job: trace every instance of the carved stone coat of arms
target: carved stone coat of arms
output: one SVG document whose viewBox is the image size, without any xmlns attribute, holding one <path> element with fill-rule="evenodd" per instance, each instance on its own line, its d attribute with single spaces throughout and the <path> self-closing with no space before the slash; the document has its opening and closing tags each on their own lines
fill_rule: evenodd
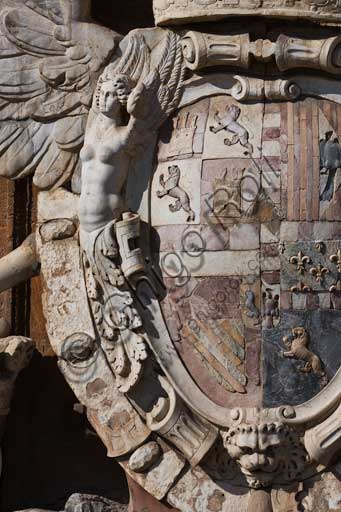
<svg viewBox="0 0 341 512">
<path fill-rule="evenodd" d="M 39 191 L 37 231 L 26 244 L 0 262 L 1 291 L 40 271 L 44 284 L 43 304 L 49 338 L 63 373 L 111 457 L 116 457 L 129 476 L 156 498 L 181 511 L 259 510 L 300 510 L 276 505 L 305 481 L 335 465 L 341 449 L 341 98 L 339 87 L 341 68 L 340 7 L 336 1 L 307 0 L 287 2 L 154 0 L 157 28 L 133 31 L 124 38 L 87 20 L 82 2 L 26 1 L 21 9 L 8 5 L 1 11 L 0 146 L 0 174 L 14 180 L 31 173 Z"/>
</svg>

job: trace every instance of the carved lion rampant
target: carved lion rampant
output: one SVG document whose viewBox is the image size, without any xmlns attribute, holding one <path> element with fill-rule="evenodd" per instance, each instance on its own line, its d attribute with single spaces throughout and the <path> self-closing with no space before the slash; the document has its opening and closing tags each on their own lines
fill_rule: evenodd
<svg viewBox="0 0 341 512">
<path fill-rule="evenodd" d="M 188 213 L 187 222 L 193 222 L 195 219 L 195 212 L 191 208 L 190 203 L 190 199 L 188 193 L 183 189 L 179 185 L 181 174 L 180 168 L 176 164 L 168 168 L 169 177 L 165 181 L 163 173 L 160 176 L 160 184 L 163 190 L 157 192 L 157 197 L 161 198 L 167 195 L 171 197 L 176 199 L 176 203 L 168 205 L 171 212 L 178 212 L 181 208 Z"/>
<path fill-rule="evenodd" d="M 307 373 L 313 372 L 325 380 L 327 380 L 325 372 L 322 367 L 321 358 L 308 349 L 309 343 L 309 335 L 306 329 L 302 327 L 297 327 L 292 329 L 292 337 L 286 336 L 283 339 L 284 343 L 290 350 L 283 353 L 283 356 L 287 358 L 293 358 L 304 361 L 306 364 L 300 368 L 300 371 Z"/>
<path fill-rule="evenodd" d="M 253 147 L 249 140 L 249 133 L 245 127 L 241 125 L 238 121 L 241 113 L 241 109 L 235 105 L 228 105 L 226 108 L 226 113 L 222 115 L 218 112 L 216 112 L 214 117 L 216 124 L 210 127 L 210 132 L 217 133 L 222 130 L 225 130 L 233 134 L 232 139 L 226 138 L 224 141 L 224 145 L 231 146 L 239 143 L 247 149 L 247 154 L 253 154 Z"/>
</svg>

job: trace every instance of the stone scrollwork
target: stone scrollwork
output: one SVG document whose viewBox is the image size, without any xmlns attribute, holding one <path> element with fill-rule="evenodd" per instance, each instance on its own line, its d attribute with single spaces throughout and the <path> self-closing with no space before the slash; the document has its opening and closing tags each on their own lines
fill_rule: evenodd
<svg viewBox="0 0 341 512">
<path fill-rule="evenodd" d="M 339 454 L 341 447 L 341 405 L 339 405 L 332 415 L 324 421 L 323 421 L 315 427 L 306 431 L 304 440 L 306 448 L 312 460 L 327 467 L 336 454 Z"/>
<path fill-rule="evenodd" d="M 90 234 L 81 232 L 81 243 L 84 250 L 83 258 L 88 296 L 97 330 L 107 354 L 108 360 L 115 374 L 118 388 L 121 392 L 127 392 L 135 386 L 141 375 L 143 368 L 143 362 L 147 357 L 147 352 L 143 334 L 138 332 L 142 325 L 139 315 L 133 304 L 131 293 L 125 283 L 125 278 L 143 269 L 143 262 L 140 249 L 129 249 L 129 241 L 137 239 L 139 232 L 138 219 L 135 215 L 123 214 L 123 221 L 111 223 L 104 228 Z M 123 263 L 121 267 L 118 262 L 120 247 Z"/>
<path fill-rule="evenodd" d="M 216 35 L 190 31 L 182 39 L 183 52 L 186 66 L 192 70 L 199 70 L 208 67 L 222 65 L 245 69 L 250 68 L 252 57 L 259 62 L 266 63 L 273 60 L 281 72 L 298 68 L 307 68 L 320 70 L 337 75 L 341 73 L 341 62 L 340 58 L 341 46 L 341 40 L 339 36 L 323 39 L 310 40 L 295 38 L 281 34 L 274 43 L 267 39 L 260 39 L 252 42 L 248 33 L 237 35 Z"/>
<path fill-rule="evenodd" d="M 341 41 L 340 37 L 334 37 L 323 40 L 304 40 L 281 35 L 278 39 L 276 43 L 275 55 L 276 63 L 280 71 L 285 71 L 289 69 L 304 67 L 316 69 L 335 74 L 341 74 L 341 62 L 340 58 L 341 46 Z"/>
<path fill-rule="evenodd" d="M 250 61 L 250 39 L 249 34 L 245 34 L 229 36 L 220 36 L 190 31 L 184 37 L 182 41 L 183 54 L 186 66 L 192 70 L 196 70 L 211 66 L 226 65 L 248 69 Z"/>
<path fill-rule="evenodd" d="M 265 99 L 273 101 L 282 100 L 296 100 L 301 94 L 301 87 L 296 83 L 294 79 L 263 80 L 253 77 L 246 77 L 235 74 L 234 78 L 236 82 L 232 88 L 231 94 L 237 101 L 244 101 L 261 100 Z"/>
<path fill-rule="evenodd" d="M 266 99 L 274 101 L 282 100 L 286 100 L 293 101 L 299 98 L 301 94 L 301 88 L 299 84 L 293 79 L 282 80 L 265 81 L 264 86 L 264 94 Z"/>
<path fill-rule="evenodd" d="M 160 378 L 161 385 L 167 393 L 168 398 L 161 397 L 147 416 L 147 424 L 152 431 L 157 432 L 176 446 L 185 456 L 192 466 L 199 464 L 215 442 L 218 435 L 218 430 L 212 425 L 190 410 L 177 395 L 165 378 Z"/>
</svg>

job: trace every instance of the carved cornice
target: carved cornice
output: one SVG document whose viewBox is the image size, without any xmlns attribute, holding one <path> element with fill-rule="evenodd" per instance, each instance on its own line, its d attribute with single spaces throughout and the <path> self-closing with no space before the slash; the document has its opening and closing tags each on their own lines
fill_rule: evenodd
<svg viewBox="0 0 341 512">
<path fill-rule="evenodd" d="M 339 4 L 338 0 L 327 0 L 323 1 L 315 0 L 236 0 L 234 1 L 226 0 L 153 0 L 154 14 L 157 25 L 173 24 L 177 24 L 202 21 L 215 21 L 230 16 L 250 16 L 280 18 L 280 19 L 291 18 L 316 21 L 320 23 L 337 23 L 341 21 L 341 16 Z"/>
</svg>

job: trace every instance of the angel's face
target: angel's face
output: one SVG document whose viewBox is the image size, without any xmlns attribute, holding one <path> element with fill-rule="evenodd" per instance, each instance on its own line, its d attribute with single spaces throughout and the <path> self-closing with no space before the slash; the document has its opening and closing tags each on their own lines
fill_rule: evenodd
<svg viewBox="0 0 341 512">
<path fill-rule="evenodd" d="M 108 81 L 103 83 L 101 87 L 99 102 L 99 109 L 103 114 L 111 116 L 116 114 L 120 109 L 120 104 L 117 92 L 117 88 L 112 81 Z"/>
</svg>

